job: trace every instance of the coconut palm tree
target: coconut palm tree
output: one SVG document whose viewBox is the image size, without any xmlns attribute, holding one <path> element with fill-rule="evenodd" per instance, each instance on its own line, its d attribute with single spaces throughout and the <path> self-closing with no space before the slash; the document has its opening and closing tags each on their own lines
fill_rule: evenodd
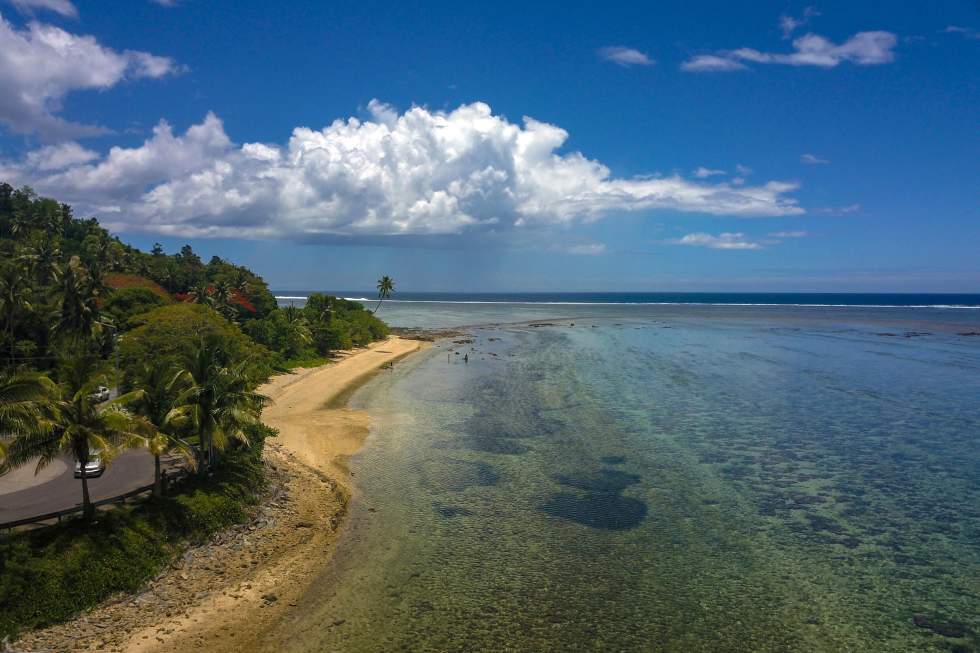
<svg viewBox="0 0 980 653">
<path fill-rule="evenodd" d="M 45 376 L 33 373 L 10 373 L 0 372 L 0 474 L 7 470 L 7 445 L 16 438 L 23 435 L 40 436 L 50 435 L 52 424 L 50 420 L 50 402 L 56 393 L 56 385 Z"/>
<path fill-rule="evenodd" d="M 154 458 L 154 484 L 153 495 L 159 498 L 162 494 L 161 456 L 165 453 L 175 451 L 181 454 L 193 464 L 192 446 L 177 435 L 184 423 L 177 401 L 185 377 L 174 368 L 162 363 L 146 362 L 137 370 L 134 390 L 119 397 L 111 403 L 127 406 L 143 417 L 152 428 L 152 433 L 147 436 L 147 447 Z"/>
<path fill-rule="evenodd" d="M 60 312 L 60 317 L 52 330 L 58 335 L 65 336 L 76 341 L 87 339 L 99 335 L 107 321 L 100 318 L 98 306 L 101 292 L 101 282 L 91 274 L 81 263 L 79 257 L 73 255 L 62 273 Z"/>
<path fill-rule="evenodd" d="M 383 300 L 389 298 L 391 294 L 395 289 L 395 285 L 393 279 L 387 275 L 384 275 L 377 283 L 377 287 L 379 300 L 374 313 L 379 309 Z"/>
<path fill-rule="evenodd" d="M 118 405 L 99 406 L 94 395 L 97 386 L 105 380 L 100 367 L 102 361 L 92 356 L 82 355 L 73 357 L 62 364 L 60 375 L 63 381 L 60 385 L 60 397 L 53 402 L 54 418 L 51 433 L 19 434 L 7 448 L 7 461 L 12 467 L 39 458 L 37 469 L 41 469 L 61 454 L 70 454 L 80 465 L 81 473 L 83 516 L 88 521 L 95 515 L 95 507 L 91 500 L 88 484 L 87 463 L 98 455 L 104 463 L 109 463 L 120 449 L 144 444 L 151 429 L 145 421 Z"/>
<path fill-rule="evenodd" d="M 9 264 L 0 269 L 0 315 L 3 321 L 3 326 L 7 336 L 10 358 L 14 358 L 16 344 L 14 330 L 18 317 L 23 313 L 31 311 L 32 307 L 32 290 L 27 277 L 17 265 Z"/>
<path fill-rule="evenodd" d="M 248 444 L 245 428 L 258 424 L 262 409 L 269 401 L 267 397 L 253 391 L 245 369 L 247 361 L 229 367 L 226 355 L 216 338 L 203 338 L 186 356 L 184 366 L 179 375 L 185 385 L 176 400 L 180 405 L 177 413 L 187 419 L 198 435 L 197 465 L 199 474 L 204 475 L 214 460 L 215 450 L 223 450 L 233 439 Z"/>
</svg>

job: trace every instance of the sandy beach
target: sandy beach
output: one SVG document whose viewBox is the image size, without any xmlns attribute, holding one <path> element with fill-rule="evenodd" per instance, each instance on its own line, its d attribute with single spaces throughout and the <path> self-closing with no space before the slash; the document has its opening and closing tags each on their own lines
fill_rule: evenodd
<svg viewBox="0 0 980 653">
<path fill-rule="evenodd" d="M 14 645 L 14 650 L 33 651 L 68 650 L 104 650 L 149 653 L 178 650 L 243 651 L 294 608 L 317 571 L 327 563 L 344 518 L 351 489 L 347 459 L 361 447 L 369 431 L 370 415 L 346 407 L 347 400 L 357 387 L 387 365 L 428 345 L 423 342 L 393 336 L 370 347 L 342 354 L 333 363 L 276 377 L 258 390 L 274 401 L 264 412 L 262 421 L 280 430 L 278 438 L 267 441 L 266 456 L 272 478 L 270 494 L 251 523 L 234 528 L 205 545 L 191 549 L 135 596 L 129 595 L 110 601 L 68 623 L 26 635 Z"/>
</svg>

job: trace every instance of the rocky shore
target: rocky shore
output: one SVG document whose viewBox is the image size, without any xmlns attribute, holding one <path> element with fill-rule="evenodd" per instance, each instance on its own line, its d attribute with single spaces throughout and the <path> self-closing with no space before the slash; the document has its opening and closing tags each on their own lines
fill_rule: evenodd
<svg viewBox="0 0 980 653">
<path fill-rule="evenodd" d="M 225 531 L 203 545 L 191 547 L 137 594 L 121 596 L 69 622 L 27 634 L 5 649 L 12 652 L 55 652 L 84 650 L 148 652 L 182 650 L 239 651 L 295 606 L 312 577 L 312 572 L 326 561 L 347 509 L 348 490 L 320 472 L 301 463 L 281 446 L 269 440 L 266 458 L 269 484 L 266 496 L 248 522 Z M 227 614 L 236 614 L 235 624 L 228 621 Z"/>
</svg>

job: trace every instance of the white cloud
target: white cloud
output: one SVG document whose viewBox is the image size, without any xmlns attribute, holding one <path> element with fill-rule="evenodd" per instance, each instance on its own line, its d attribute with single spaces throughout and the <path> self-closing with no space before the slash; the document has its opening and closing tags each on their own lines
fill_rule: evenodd
<svg viewBox="0 0 980 653">
<path fill-rule="evenodd" d="M 826 214 L 844 214 L 855 213 L 861 210 L 861 205 L 857 203 L 838 207 L 823 207 L 816 209 L 816 212 Z"/>
<path fill-rule="evenodd" d="M 621 46 L 609 46 L 598 49 L 598 54 L 602 59 L 613 62 L 621 66 L 627 67 L 635 65 L 649 66 L 655 63 L 649 56 L 642 52 L 632 48 Z"/>
<path fill-rule="evenodd" d="M 750 48 L 741 48 L 712 55 L 701 55 L 685 62 L 680 66 L 684 70 L 697 72 L 704 71 L 728 71 L 745 67 L 743 61 L 761 64 L 777 64 L 797 66 L 812 66 L 830 68 L 849 62 L 859 65 L 875 65 L 893 62 L 895 56 L 893 50 L 897 42 L 896 34 L 884 31 L 859 32 L 841 44 L 836 44 L 824 37 L 814 34 L 807 34 L 793 41 L 794 52 L 788 53 L 769 53 Z"/>
<path fill-rule="evenodd" d="M 523 124 L 512 123 L 479 101 L 448 112 L 415 107 L 401 114 L 377 101 L 368 105 L 374 120 L 338 120 L 323 129 L 295 128 L 287 144 L 251 143 L 235 146 L 214 114 L 177 136 L 165 122 L 138 148 L 113 147 L 105 157 L 48 173 L 36 166 L 40 153 L 2 170 L 15 181 L 78 205 L 79 215 L 106 206 L 120 207 L 119 217 L 108 222 L 113 229 L 197 236 L 312 239 L 339 236 L 440 235 L 477 231 L 500 232 L 597 220 L 616 213 L 662 209 L 744 217 L 793 215 L 804 213 L 790 194 L 798 185 L 779 181 L 744 187 L 686 179 L 680 176 L 617 178 L 603 165 L 577 152 L 557 153 L 569 135 L 561 128 L 525 117 Z"/>
<path fill-rule="evenodd" d="M 168 7 L 173 7 L 177 5 L 177 0 L 150 0 L 153 2 L 161 6 Z"/>
<path fill-rule="evenodd" d="M 38 10 L 48 10 L 70 18 L 78 18 L 78 11 L 70 0 L 7 0 L 22 13 L 32 15 Z"/>
<path fill-rule="evenodd" d="M 673 244 L 705 247 L 713 249 L 732 250 L 756 250 L 762 247 L 759 243 L 748 241 L 743 233 L 722 233 L 717 236 L 701 232 L 686 235 L 679 239 L 669 241 Z"/>
<path fill-rule="evenodd" d="M 72 91 L 90 89 L 108 89 L 123 80 L 146 77 L 157 78 L 177 70 L 171 59 L 137 51 L 118 52 L 100 45 L 94 37 L 74 35 L 54 26 L 32 22 L 24 30 L 18 30 L 0 16 L 0 99 L 0 121 L 18 133 L 41 132 L 45 137 L 57 139 L 99 134 L 107 131 L 101 127 L 68 122 L 56 115 L 63 98 Z"/>
<path fill-rule="evenodd" d="M 682 63 L 680 67 L 683 70 L 691 72 L 721 72 L 747 69 L 747 66 L 730 58 L 713 55 L 698 55 Z"/>
<path fill-rule="evenodd" d="M 811 17 L 821 15 L 817 10 L 810 6 L 804 9 L 801 18 L 796 18 L 786 15 L 780 17 L 779 25 L 784 39 L 788 39 L 796 29 L 808 23 Z"/>
<path fill-rule="evenodd" d="M 694 171 L 693 175 L 698 178 L 707 178 L 713 176 L 726 174 L 724 170 L 715 169 L 711 169 L 701 166 Z"/>
<path fill-rule="evenodd" d="M 809 235 L 809 233 L 805 231 L 779 231 L 777 232 L 769 233 L 768 236 L 774 238 L 784 239 L 789 238 L 801 238 L 805 237 Z"/>
<path fill-rule="evenodd" d="M 812 165 L 830 164 L 832 161 L 820 157 L 810 153 L 803 153 L 800 158 L 801 162 L 805 164 Z"/>
<path fill-rule="evenodd" d="M 74 165 L 87 163 L 100 157 L 97 152 L 85 148 L 76 142 L 67 142 L 57 145 L 51 145 L 29 152 L 26 156 L 26 162 L 29 167 L 44 172 L 63 169 Z"/>
<path fill-rule="evenodd" d="M 588 243 L 586 244 L 578 244 L 569 246 L 564 249 L 566 253 L 578 255 L 599 255 L 605 253 L 607 249 L 606 245 L 602 243 Z"/>
<path fill-rule="evenodd" d="M 789 54 L 761 52 L 751 48 L 741 48 L 727 53 L 729 57 L 757 63 L 803 66 L 834 67 L 844 62 L 850 62 L 860 65 L 872 65 L 888 63 L 894 60 L 893 49 L 898 41 L 895 35 L 885 31 L 869 31 L 856 34 L 839 46 L 824 37 L 814 34 L 809 34 L 793 40 L 794 52 Z"/>
<path fill-rule="evenodd" d="M 742 164 L 736 164 L 736 170 L 739 175 L 745 177 L 751 175 L 753 171 L 751 168 Z"/>
<path fill-rule="evenodd" d="M 943 31 L 945 33 L 950 33 L 959 34 L 968 39 L 980 39 L 980 32 L 972 28 L 952 25 L 948 25 Z"/>
</svg>

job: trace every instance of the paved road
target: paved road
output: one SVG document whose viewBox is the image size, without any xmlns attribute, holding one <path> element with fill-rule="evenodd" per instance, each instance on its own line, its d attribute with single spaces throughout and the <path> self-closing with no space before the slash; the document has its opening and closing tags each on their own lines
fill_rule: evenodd
<svg viewBox="0 0 980 653">
<path fill-rule="evenodd" d="M 81 480 L 74 478 L 74 463 L 66 459 L 64 472 L 51 480 L 19 491 L 0 495 L 0 523 L 31 517 L 80 506 L 82 501 Z M 113 460 L 101 477 L 88 479 L 92 501 L 114 497 L 153 482 L 153 458 L 146 450 L 134 450 L 122 453 Z M 164 468 L 175 466 L 174 461 L 167 464 Z"/>
</svg>

